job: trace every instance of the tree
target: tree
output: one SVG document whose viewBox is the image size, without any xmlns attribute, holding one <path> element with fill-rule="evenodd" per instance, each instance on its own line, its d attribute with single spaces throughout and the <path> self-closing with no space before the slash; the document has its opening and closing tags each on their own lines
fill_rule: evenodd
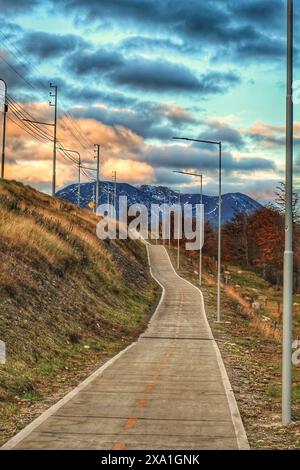
<svg viewBox="0 0 300 470">
<path fill-rule="evenodd" d="M 276 209 L 281 215 L 285 215 L 285 206 L 286 202 L 285 200 L 286 196 L 285 183 L 280 181 L 279 186 L 276 187 L 275 196 L 274 202 L 270 204 L 270 207 L 272 207 Z M 299 223 L 300 221 L 300 211 L 299 196 L 297 192 L 293 192 L 292 206 L 293 218 L 293 222 L 295 223 Z"/>
<path fill-rule="evenodd" d="M 225 224 L 223 228 L 223 256 L 226 261 L 233 260 L 241 261 L 247 265 L 249 265 L 249 223 L 247 214 L 241 213 L 237 213 L 233 219 Z"/>
</svg>

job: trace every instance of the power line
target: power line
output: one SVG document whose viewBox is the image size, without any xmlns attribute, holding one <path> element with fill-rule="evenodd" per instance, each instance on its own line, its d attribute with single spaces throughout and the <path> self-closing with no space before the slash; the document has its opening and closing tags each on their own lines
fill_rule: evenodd
<svg viewBox="0 0 300 470">
<path fill-rule="evenodd" d="M 87 149 L 88 147 L 93 145 L 85 135 L 83 130 L 81 128 L 72 117 L 68 111 L 61 111 L 70 122 L 69 125 L 66 121 L 66 126 L 73 137 L 83 148 Z M 41 75 L 37 67 L 22 57 L 20 62 L 20 57 L 22 54 L 18 48 L 12 44 L 1 30 L 0 31 L 1 34 L 8 44 L 9 43 L 17 52 L 17 54 L 11 50 L 12 49 L 6 46 L 4 47 L 15 56 L 19 62 L 19 64 L 31 72 L 30 67 L 36 71 L 38 75 Z M 11 64 L 0 54 L 0 58 L 28 85 L 33 89 L 37 90 L 40 94 L 41 90 L 31 83 Z M 72 125 L 77 131 L 81 137 L 86 142 L 86 146 L 84 146 L 72 129 Z M 37 77 L 41 87 L 46 89 L 45 84 Z M 65 107 L 63 103 L 61 104 Z M 92 156 L 92 153 L 89 154 Z M 25 66 L 24 61 L 26 64 Z"/>
<path fill-rule="evenodd" d="M 8 115 L 7 118 L 11 121 L 13 122 L 19 127 L 30 135 L 36 140 L 43 143 L 45 143 L 47 142 L 43 139 L 37 136 L 37 134 L 32 132 L 27 128 L 23 126 L 10 115 Z"/>
<path fill-rule="evenodd" d="M 8 100 L 10 107 L 10 114 L 9 119 L 13 122 L 20 128 L 37 141 L 47 145 L 54 144 L 54 156 L 56 151 L 56 142 L 60 145 L 59 151 L 63 158 L 67 159 L 71 162 L 72 166 L 78 166 L 76 160 L 65 150 L 61 139 L 56 138 L 56 132 L 54 138 L 42 127 L 45 123 L 39 122 L 19 103 L 9 95 Z M 37 74 L 36 81 L 40 84 L 41 88 L 46 90 L 45 84 L 40 80 L 39 76 L 41 76 L 40 71 L 30 62 L 23 57 L 21 52 L 16 46 L 11 43 L 4 33 L 0 29 L 0 33 L 6 42 L 4 46 L 17 60 L 17 64 L 12 65 L 4 56 L 0 54 L 0 59 L 25 83 L 32 89 L 37 91 L 40 96 L 41 90 L 21 73 L 16 66 L 21 66 L 27 72 L 32 73 L 32 68 Z M 90 149 L 93 145 L 80 126 L 67 110 L 61 109 L 61 120 L 62 126 L 89 155 L 93 158 L 93 154 Z M 89 180 L 94 181 L 89 171 L 82 169 L 82 172 Z M 53 184 L 55 184 L 54 168 L 53 173 Z M 56 93 L 53 95 L 56 100 Z M 64 103 L 61 107 L 65 108 Z"/>
<path fill-rule="evenodd" d="M 37 125 L 32 115 L 25 110 L 25 109 L 9 96 L 8 97 L 8 101 L 10 105 L 10 110 L 21 120 L 22 120 L 24 124 L 36 130 L 45 137 L 51 141 L 53 141 L 52 136 L 48 133 L 42 128 Z M 29 121 L 26 121 L 27 118 L 29 118 Z M 34 122 L 30 122 L 31 119 Z"/>
<path fill-rule="evenodd" d="M 0 58 L 8 65 L 8 67 L 12 69 L 23 81 L 33 89 L 36 88 L 19 73 L 17 69 L 13 66 L 0 54 Z"/>
</svg>

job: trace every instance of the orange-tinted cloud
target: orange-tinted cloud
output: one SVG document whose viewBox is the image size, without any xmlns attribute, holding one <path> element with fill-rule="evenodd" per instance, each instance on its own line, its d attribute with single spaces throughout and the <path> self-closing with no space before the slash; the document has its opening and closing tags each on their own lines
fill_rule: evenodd
<svg viewBox="0 0 300 470">
<path fill-rule="evenodd" d="M 132 183 L 137 183 L 153 181 L 154 177 L 154 171 L 152 167 L 148 164 L 143 162 L 126 159 L 118 159 L 110 158 L 106 160 L 102 168 L 102 174 L 104 178 L 108 180 L 112 178 L 112 172 L 115 171 L 117 172 L 117 181 L 128 181 Z"/>
<path fill-rule="evenodd" d="M 130 130 L 120 126 L 109 126 L 93 119 L 74 119 L 80 127 L 83 133 L 78 132 L 77 127 L 60 112 L 58 120 L 58 149 L 61 144 L 66 149 L 72 149 L 80 152 L 83 164 L 94 167 L 95 163 L 93 156 L 94 149 L 92 143 L 101 143 L 101 167 L 106 178 L 111 179 L 111 170 L 118 170 L 118 179 L 139 182 L 151 179 L 153 175 L 151 166 L 137 160 L 145 144 L 142 138 Z M 8 114 L 7 127 L 6 160 L 5 174 L 7 178 L 17 179 L 26 183 L 44 187 L 51 183 L 52 173 L 53 142 L 45 140 L 45 132 L 51 139 L 53 134 L 53 128 L 49 126 L 40 126 L 40 141 L 32 136 L 33 128 L 24 129 L 25 122 L 20 123 L 12 113 L 12 108 Z M 58 151 L 57 156 L 57 186 L 60 187 L 77 180 L 77 168 Z M 34 119 L 43 122 L 51 122 L 53 110 L 46 105 L 37 103 L 31 103 L 26 105 Z M 71 153 L 72 157 L 77 161 L 78 155 Z M 91 143 L 88 148 L 87 138 Z"/>
</svg>

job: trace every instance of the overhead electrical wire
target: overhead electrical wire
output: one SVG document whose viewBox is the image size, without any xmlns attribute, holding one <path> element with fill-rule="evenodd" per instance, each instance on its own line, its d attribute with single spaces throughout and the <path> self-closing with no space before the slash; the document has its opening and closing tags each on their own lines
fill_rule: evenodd
<svg viewBox="0 0 300 470">
<path fill-rule="evenodd" d="M 37 75 L 37 80 L 41 86 L 41 88 L 45 88 L 46 92 L 48 89 L 44 83 L 40 80 L 39 76 L 41 74 L 38 68 L 27 59 L 24 58 L 21 51 L 10 41 L 4 33 L 0 29 L 0 33 L 6 42 L 9 46 L 4 45 L 5 48 L 14 55 L 19 62 L 19 64 L 26 68 L 30 73 L 32 68 L 36 71 Z M 80 134 L 80 135 L 85 141 L 88 146 L 93 146 L 93 144 L 84 133 L 84 132 L 77 122 L 74 120 L 69 111 L 62 110 L 62 112 L 65 116 L 70 122 L 69 126 L 73 126 Z M 31 83 L 21 75 L 15 67 L 10 64 L 7 60 L 0 56 L 7 64 L 11 68 L 17 73 L 19 77 L 27 83 L 31 88 L 35 89 L 40 92 L 42 91 Z M 65 108 L 64 104 L 62 102 L 62 107 Z M 73 136 L 77 139 L 77 136 Z M 16 52 L 11 49 L 13 48 Z"/>
<path fill-rule="evenodd" d="M 51 134 L 45 130 L 44 126 L 36 122 L 34 117 L 18 102 L 11 96 L 7 94 L 7 101 L 9 105 L 9 109 L 8 118 L 32 137 L 38 141 L 48 145 L 53 142 L 53 138 Z M 19 78 L 31 88 L 41 94 L 41 88 L 48 91 L 46 85 L 39 79 L 40 72 L 35 65 L 24 58 L 21 51 L 14 45 L 11 42 L 4 33 L 0 30 L 1 35 L 5 41 L 4 48 L 8 50 L 17 60 L 17 64 L 21 66 L 31 74 L 33 68 L 37 74 L 36 81 L 40 84 L 40 88 L 33 84 L 13 65 L 0 53 L 0 57 L 13 72 L 17 74 Z M 71 115 L 70 112 L 65 110 L 62 102 L 62 107 L 60 107 L 61 120 L 61 124 L 64 130 L 66 130 L 87 154 L 94 158 L 93 152 L 90 149 L 93 145 L 80 126 Z M 58 150 L 64 158 L 69 160 L 73 166 L 78 166 L 76 159 L 65 150 L 61 139 L 56 139 L 59 145 Z M 81 169 L 82 173 L 90 180 L 95 181 L 87 170 Z"/>
</svg>

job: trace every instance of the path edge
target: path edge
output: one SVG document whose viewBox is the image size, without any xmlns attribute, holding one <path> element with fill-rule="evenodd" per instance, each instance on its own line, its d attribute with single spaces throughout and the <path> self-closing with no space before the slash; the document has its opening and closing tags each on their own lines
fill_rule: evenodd
<svg viewBox="0 0 300 470">
<path fill-rule="evenodd" d="M 180 276 L 176 271 L 171 260 L 168 252 L 165 247 L 163 247 L 166 252 L 169 262 L 176 276 L 196 289 L 200 296 L 203 310 L 204 314 L 204 318 L 208 328 L 208 330 L 211 335 L 213 339 L 213 344 L 216 354 L 217 360 L 223 383 L 226 395 L 230 410 L 232 422 L 234 427 L 235 432 L 238 446 L 239 450 L 250 450 L 250 447 L 247 436 L 232 387 L 226 370 L 220 350 L 216 341 L 214 337 L 209 323 L 207 317 L 205 308 L 205 304 L 203 294 L 199 287 L 196 286 L 186 279 Z"/>
<path fill-rule="evenodd" d="M 101 366 L 58 401 L 48 408 L 42 413 L 1 446 L 0 450 L 11 450 L 15 447 L 58 410 L 68 402 L 82 390 L 90 384 L 95 378 L 99 376 L 110 366 L 129 350 L 139 342 L 139 337 L 138 339 L 107 361 Z M 165 287 L 157 280 L 153 274 L 151 266 L 149 250 L 149 244 L 145 243 L 150 274 L 157 284 L 161 287 L 162 291 L 161 296 L 156 308 L 149 321 L 148 326 L 156 316 L 163 301 L 165 294 Z M 143 333 L 139 336 L 141 337 Z M 147 326 L 145 330 L 146 332 Z"/>
<path fill-rule="evenodd" d="M 100 375 L 121 356 L 130 349 L 137 343 L 134 342 L 121 351 L 106 362 L 78 385 L 57 402 L 51 406 L 15 435 L 11 438 L 4 444 L 2 446 L 0 450 L 11 450 L 19 443 L 23 440 L 30 434 L 47 419 L 51 416 L 64 405 L 68 402 L 82 390 L 90 384 L 94 379 Z"/>
</svg>

